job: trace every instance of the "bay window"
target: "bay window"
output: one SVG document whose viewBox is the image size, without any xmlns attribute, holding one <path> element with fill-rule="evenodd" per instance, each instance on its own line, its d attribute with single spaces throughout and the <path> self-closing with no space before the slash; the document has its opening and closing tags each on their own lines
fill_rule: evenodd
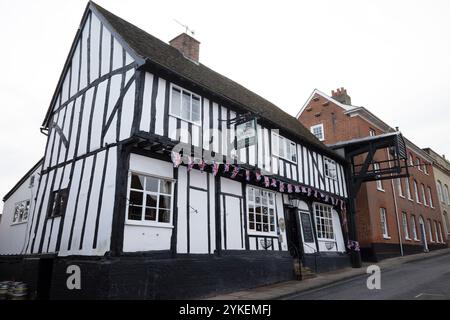
<svg viewBox="0 0 450 320">
<path fill-rule="evenodd" d="M 333 226 L 332 213 L 332 207 L 324 204 L 314 203 L 314 212 L 315 216 L 316 224 L 317 235 L 318 239 L 327 239 L 325 240 L 335 239 Z"/>
</svg>

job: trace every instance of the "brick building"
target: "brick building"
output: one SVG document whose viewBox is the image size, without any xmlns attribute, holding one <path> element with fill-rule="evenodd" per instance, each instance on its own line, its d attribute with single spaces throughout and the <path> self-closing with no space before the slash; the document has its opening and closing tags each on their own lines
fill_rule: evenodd
<svg viewBox="0 0 450 320">
<path fill-rule="evenodd" d="M 363 259 L 375 261 L 389 257 L 437 249 L 445 246 L 446 239 L 432 164 L 433 160 L 428 154 L 410 141 L 405 139 L 408 156 L 407 160 L 410 177 L 369 182 L 363 184 L 357 196 L 356 203 L 356 213 L 358 236 Z M 297 116 L 298 120 L 308 128 L 324 143 L 330 145 L 344 141 L 392 132 L 396 130 L 390 126 L 364 107 L 352 106 L 350 97 L 344 87 L 335 91 L 329 96 L 318 90 L 314 90 L 300 111 Z M 378 150 L 375 156 L 375 160 L 382 161 L 389 158 L 388 150 Z M 390 164 L 384 162 L 381 166 Z"/>
</svg>

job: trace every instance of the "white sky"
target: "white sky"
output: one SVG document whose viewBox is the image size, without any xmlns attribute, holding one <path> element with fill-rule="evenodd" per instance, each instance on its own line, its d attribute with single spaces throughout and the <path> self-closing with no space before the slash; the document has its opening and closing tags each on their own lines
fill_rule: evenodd
<svg viewBox="0 0 450 320">
<path fill-rule="evenodd" d="M 98 4 L 166 42 L 183 31 L 174 18 L 190 26 L 196 33 L 196 38 L 201 41 L 200 58 L 202 63 L 238 82 L 276 104 L 294 116 L 315 87 L 328 94 L 337 87 L 346 87 L 353 104 L 365 106 L 393 127 L 397 126 L 412 141 L 421 147 L 432 147 L 437 153 L 450 155 L 448 119 L 450 114 L 450 1 L 259 1 L 203 1 L 97 0 Z M 83 0 L 61 0 L 20 1 L 0 0 L 0 38 L 2 42 L 0 53 L 0 196 L 5 195 L 10 189 L 43 154 L 46 140 L 39 130 L 87 2 Z"/>
</svg>

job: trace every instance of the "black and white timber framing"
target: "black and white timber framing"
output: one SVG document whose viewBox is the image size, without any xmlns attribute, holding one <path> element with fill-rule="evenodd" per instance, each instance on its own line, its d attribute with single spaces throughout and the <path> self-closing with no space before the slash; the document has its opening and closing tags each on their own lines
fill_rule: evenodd
<svg viewBox="0 0 450 320">
<path fill-rule="evenodd" d="M 48 131 L 48 138 L 24 237 L 24 244 L 19 251 L 1 250 L 0 254 L 27 256 L 49 256 L 69 259 L 74 256 L 83 261 L 100 257 L 149 257 L 153 254 L 170 259 L 192 255 L 225 256 L 233 253 L 272 252 L 274 261 L 284 260 L 278 272 L 289 270 L 287 278 L 292 276 L 289 254 L 289 241 L 284 223 L 292 223 L 286 212 L 294 207 L 309 214 L 314 228 L 313 200 L 299 196 L 294 199 L 290 195 L 271 190 L 275 197 L 276 231 L 270 234 L 252 232 L 248 226 L 247 201 L 247 188 L 252 185 L 243 179 L 233 179 L 221 172 L 217 175 L 195 169 L 188 171 L 185 165 L 174 168 L 169 155 L 144 146 L 145 139 L 160 142 L 161 149 L 180 140 L 218 155 L 236 155 L 242 165 L 289 183 L 309 186 L 326 194 L 345 201 L 347 197 L 346 162 L 304 130 L 305 136 L 286 127 L 285 114 L 274 106 L 273 115 L 226 94 L 226 90 L 234 90 L 231 84 L 249 92 L 233 82 L 216 83 L 207 78 L 203 84 L 198 81 L 207 68 L 183 58 L 177 50 L 147 34 L 139 40 L 152 39 L 148 49 L 131 41 L 130 34 L 144 32 L 129 24 L 90 1 L 86 9 L 43 124 Z M 173 202 L 170 227 L 135 225 L 127 220 L 129 176 L 132 172 L 164 178 L 174 182 Z M 172 85 L 191 91 L 201 98 L 201 121 L 197 125 L 171 115 L 170 104 Z M 248 111 L 258 113 L 257 131 L 258 143 L 236 151 L 225 141 L 234 141 L 235 130 L 228 120 Z M 327 249 L 315 233 L 312 243 L 300 249 L 306 253 L 329 251 L 344 255 L 346 250 L 339 209 L 333 207 L 333 224 L 337 235 L 332 249 Z M 296 161 L 291 161 L 275 156 L 272 150 L 273 131 L 296 143 Z M 53 217 L 48 214 L 51 192 L 68 189 L 68 199 L 65 214 Z M 165 65 L 146 55 L 143 50 L 157 50 L 159 46 L 174 56 L 165 57 L 170 61 Z M 325 175 L 325 157 L 336 161 L 336 178 L 330 178 Z M 231 87 L 218 92 L 214 89 L 228 84 Z M 180 64 L 188 70 L 182 75 Z M 266 255 L 254 259 L 272 259 Z M 129 29 L 126 33 L 119 28 Z"/>
</svg>

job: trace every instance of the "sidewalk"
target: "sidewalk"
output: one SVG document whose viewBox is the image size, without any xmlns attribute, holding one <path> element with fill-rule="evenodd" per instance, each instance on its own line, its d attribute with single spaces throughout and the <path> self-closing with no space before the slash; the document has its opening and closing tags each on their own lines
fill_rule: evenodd
<svg viewBox="0 0 450 320">
<path fill-rule="evenodd" d="M 363 263 L 362 268 L 346 268 L 331 272 L 318 274 L 317 277 L 301 281 L 290 281 L 278 283 L 271 285 L 240 291 L 208 298 L 208 300 L 270 300 L 281 299 L 297 293 L 330 285 L 334 283 L 352 278 L 356 276 L 365 275 L 367 266 L 374 264 L 378 265 L 383 271 L 405 263 L 422 260 L 446 254 L 450 254 L 450 248 L 446 249 L 437 250 L 427 253 L 422 253 L 399 257 L 392 258 L 383 260 L 377 263 Z"/>
</svg>

